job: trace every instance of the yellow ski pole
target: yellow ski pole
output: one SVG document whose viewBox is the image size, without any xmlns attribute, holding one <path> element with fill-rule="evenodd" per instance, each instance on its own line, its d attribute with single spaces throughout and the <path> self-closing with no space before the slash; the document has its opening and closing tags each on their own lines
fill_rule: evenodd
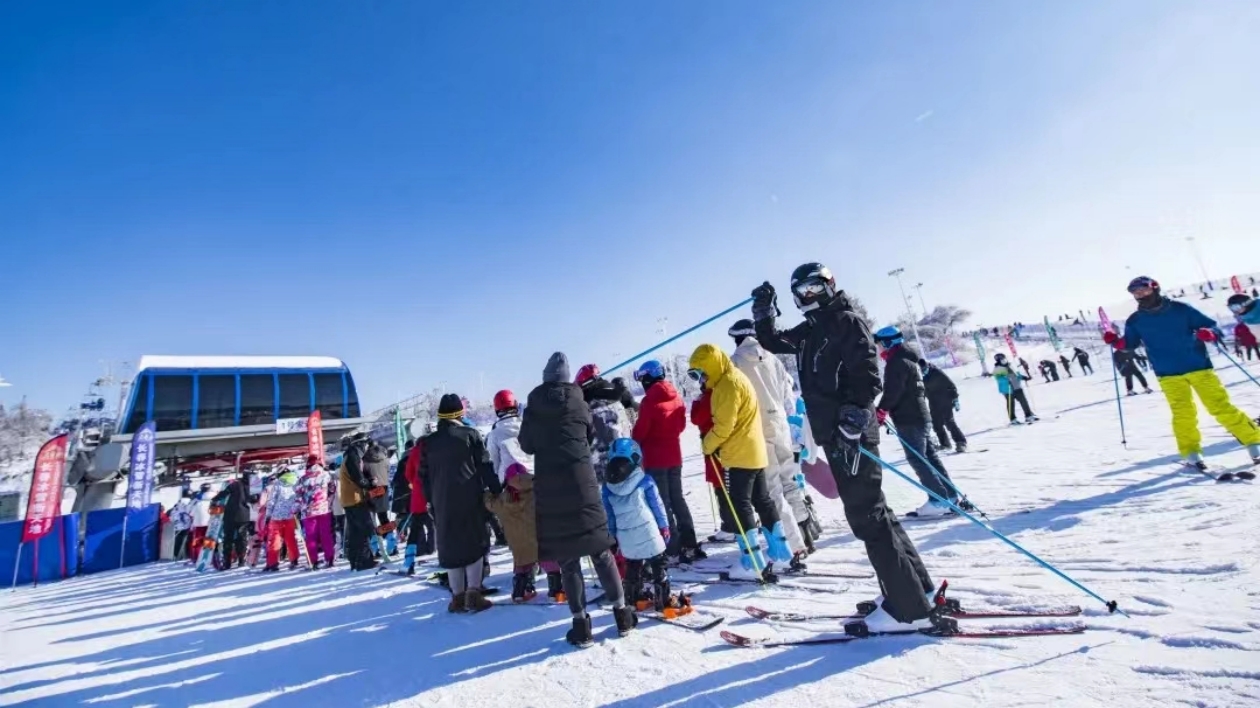
<svg viewBox="0 0 1260 708">
<path fill-rule="evenodd" d="M 721 484 L 722 490 L 732 513 L 737 529 L 744 541 L 745 547 L 750 556 L 751 562 L 758 575 L 762 574 L 763 570 L 757 560 L 757 555 L 752 551 L 759 550 L 759 544 L 755 547 L 751 544 L 734 505 L 724 479 L 719 475 L 719 480 Z"/>
</svg>

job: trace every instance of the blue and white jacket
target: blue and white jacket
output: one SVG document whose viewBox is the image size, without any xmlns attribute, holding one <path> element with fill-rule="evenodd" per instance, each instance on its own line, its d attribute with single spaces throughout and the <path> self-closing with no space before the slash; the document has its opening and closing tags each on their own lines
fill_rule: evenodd
<svg viewBox="0 0 1260 708">
<path fill-rule="evenodd" d="M 616 484 L 605 482 L 602 493 L 602 498 L 608 521 L 609 530 L 618 541 L 622 555 L 628 560 L 646 560 L 664 553 L 666 545 L 659 529 L 668 528 L 668 522 L 658 490 L 651 477 L 647 476 L 641 468 L 636 468 L 626 480 Z"/>
</svg>

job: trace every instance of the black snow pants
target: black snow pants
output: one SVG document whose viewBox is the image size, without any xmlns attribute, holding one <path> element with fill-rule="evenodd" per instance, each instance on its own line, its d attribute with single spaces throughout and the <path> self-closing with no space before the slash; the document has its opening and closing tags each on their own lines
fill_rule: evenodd
<svg viewBox="0 0 1260 708">
<path fill-rule="evenodd" d="M 224 523 L 222 545 L 224 557 L 223 570 L 229 569 L 233 562 L 240 566 L 245 565 L 248 529 L 250 525 L 249 520 L 241 523 Z"/>
<path fill-rule="evenodd" d="M 1150 389 L 1146 379 L 1136 366 L 1131 365 L 1124 368 L 1121 373 L 1124 377 L 1127 392 L 1134 392 L 1133 381 L 1135 377 L 1144 389 Z"/>
<path fill-rule="evenodd" d="M 1034 415 L 1030 407 L 1023 389 L 1017 389 L 1006 396 L 1007 402 L 1007 411 L 1011 422 L 1016 421 L 1015 407 L 1015 403 L 1018 402 L 1022 409 L 1025 419 Z"/>
<path fill-rule="evenodd" d="M 935 432 L 942 448 L 949 449 L 952 436 L 953 446 L 965 446 L 967 442 L 966 438 L 956 421 L 952 405 L 947 405 L 937 408 L 932 408 L 930 412 Z"/>
<path fill-rule="evenodd" d="M 936 494 L 946 499 L 953 499 L 957 495 L 944 480 L 950 479 L 931 439 L 926 425 L 903 424 L 897 426 L 896 431 L 900 439 L 908 462 L 917 475 L 921 484 Z"/>
<path fill-rule="evenodd" d="M 909 622 L 927 617 L 932 609 L 927 596 L 935 587 L 914 546 L 895 514 L 887 505 L 882 489 L 882 468 L 877 462 L 861 454 L 856 447 L 844 442 L 824 447 L 843 504 L 847 521 L 854 536 L 865 544 L 867 556 L 876 574 L 885 600 L 884 607 L 895 620 Z M 878 457 L 878 446 L 863 444 L 865 449 Z"/>
<path fill-rule="evenodd" d="M 645 470 L 656 484 L 660 494 L 671 532 L 671 537 L 667 550 L 667 555 L 679 555 L 681 549 L 695 549 L 698 545 L 692 516 L 683 494 L 681 467 Z"/>
<path fill-rule="evenodd" d="M 371 537 L 375 535 L 375 518 L 369 506 L 365 505 L 358 505 L 345 508 L 345 555 L 350 564 L 352 570 L 363 570 L 375 567 L 375 563 L 370 544 Z"/>
<path fill-rule="evenodd" d="M 736 516 L 750 542 L 755 543 L 754 536 L 758 518 L 767 533 L 780 521 L 777 509 L 769 493 L 764 470 L 757 470 L 733 468 L 726 470 L 727 487 Z"/>
</svg>

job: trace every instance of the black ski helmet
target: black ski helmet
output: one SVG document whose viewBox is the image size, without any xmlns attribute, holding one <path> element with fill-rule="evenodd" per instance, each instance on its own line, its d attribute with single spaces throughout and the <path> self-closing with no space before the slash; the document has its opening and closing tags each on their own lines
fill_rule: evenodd
<svg viewBox="0 0 1260 708">
<path fill-rule="evenodd" d="M 791 278 L 791 289 L 795 303 L 801 312 L 809 312 L 828 305 L 836 296 L 837 290 L 834 278 L 830 270 L 824 264 L 814 262 L 801 265 L 793 271 Z"/>
<path fill-rule="evenodd" d="M 1229 297 L 1227 301 L 1227 306 L 1232 313 L 1241 315 L 1250 312 L 1255 306 L 1255 299 L 1248 295 L 1243 293 L 1238 293 Z"/>
<path fill-rule="evenodd" d="M 728 335 L 735 339 L 737 344 L 742 343 L 743 339 L 747 337 L 755 337 L 756 335 L 754 322 L 750 319 L 740 319 L 733 324 L 728 330 Z"/>
<path fill-rule="evenodd" d="M 1003 364 L 1007 360 L 1007 356 L 1003 353 L 999 352 L 994 354 L 994 358 L 995 364 Z"/>
</svg>

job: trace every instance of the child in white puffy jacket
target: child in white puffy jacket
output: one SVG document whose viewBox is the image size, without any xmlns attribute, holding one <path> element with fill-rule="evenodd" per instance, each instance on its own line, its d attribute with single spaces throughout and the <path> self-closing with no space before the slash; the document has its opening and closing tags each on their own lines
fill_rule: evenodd
<svg viewBox="0 0 1260 708">
<path fill-rule="evenodd" d="M 610 448 L 602 495 L 610 532 L 617 540 L 621 553 L 627 561 L 625 580 L 628 604 L 645 610 L 650 604 L 661 610 L 670 600 L 669 583 L 664 555 L 670 532 L 667 518 L 657 486 L 641 467 L 642 454 L 638 444 L 629 438 L 617 438 Z M 650 566 L 652 591 L 647 593 L 645 586 L 649 580 L 643 577 L 644 565 Z"/>
</svg>

